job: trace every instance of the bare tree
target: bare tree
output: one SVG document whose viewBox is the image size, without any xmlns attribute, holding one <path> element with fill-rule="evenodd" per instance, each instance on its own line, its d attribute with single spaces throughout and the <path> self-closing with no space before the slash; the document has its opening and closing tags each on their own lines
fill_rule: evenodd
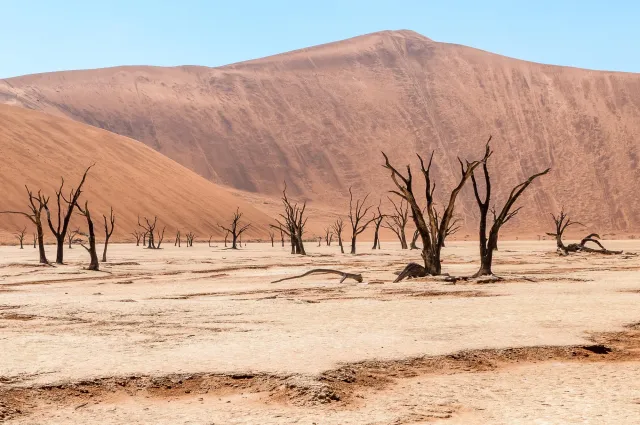
<svg viewBox="0 0 640 425">
<path fill-rule="evenodd" d="M 269 230 L 269 235 L 271 242 L 272 247 L 274 247 L 275 232 L 273 230 Z"/>
<path fill-rule="evenodd" d="M 336 235 L 338 240 L 339 246 L 341 250 L 341 253 L 344 254 L 344 249 L 342 239 L 342 234 L 344 227 L 344 223 L 343 219 L 339 217 L 334 223 L 332 226 L 333 231 Z"/>
<path fill-rule="evenodd" d="M 381 249 L 380 241 L 379 236 L 379 231 L 383 221 L 386 216 L 381 213 L 380 204 L 377 208 L 377 214 L 374 213 L 374 217 L 373 221 L 374 225 L 374 243 L 372 248 L 373 250 L 377 249 Z"/>
<path fill-rule="evenodd" d="M 251 223 L 245 224 L 240 224 L 240 221 L 243 215 L 239 210 L 239 206 L 233 216 L 230 226 L 228 227 L 218 224 L 218 228 L 219 227 L 227 232 L 227 234 L 231 234 L 232 238 L 232 244 L 231 249 L 238 249 L 238 240 L 245 231 L 251 227 Z M 225 238 L 225 247 L 226 245 L 226 236 Z M 240 240 L 240 247 L 242 243 Z"/>
<path fill-rule="evenodd" d="M 15 234 L 15 236 L 19 242 L 20 249 L 24 249 L 23 247 L 23 243 L 26 232 L 26 225 L 20 232 Z"/>
<path fill-rule="evenodd" d="M 364 219 L 367 213 L 370 209 L 371 205 L 365 207 L 369 193 L 361 200 L 357 199 L 354 207 L 353 202 L 353 196 L 351 186 L 349 189 L 350 198 L 349 209 L 349 217 L 351 224 L 352 231 L 351 248 L 351 254 L 356 254 L 356 244 L 357 236 L 362 233 L 375 218 L 375 215 L 368 221 Z"/>
<path fill-rule="evenodd" d="M 104 247 L 103 251 L 102 262 L 107 262 L 107 253 L 108 243 L 112 234 L 114 230 L 116 217 L 113 213 L 113 209 L 111 206 L 110 211 L 109 221 L 107 221 L 107 216 L 103 215 L 104 220 L 105 238 Z M 110 224 L 110 229 L 109 227 Z"/>
<path fill-rule="evenodd" d="M 487 216 L 490 208 L 491 194 L 491 182 L 487 163 L 493 152 L 490 147 L 490 138 L 486 145 L 485 154 L 482 164 L 484 179 L 484 190 L 485 188 L 484 200 L 481 199 L 479 188 L 474 173 L 471 176 L 475 197 L 479 207 L 480 213 L 479 233 L 481 264 L 479 269 L 474 275 L 474 277 L 493 275 L 492 266 L 493 251 L 497 249 L 498 238 L 501 227 L 516 215 L 520 211 L 522 207 L 512 210 L 515 203 L 520 196 L 535 179 L 550 172 L 549 168 L 541 172 L 532 175 L 528 179 L 514 187 L 511 191 L 508 198 L 498 214 L 494 208 L 492 209 L 493 223 L 487 236 Z M 464 167 L 460 161 L 461 167 L 464 173 Z"/>
<path fill-rule="evenodd" d="M 37 242 L 37 238 L 36 233 L 33 233 L 33 247 L 35 250 Z"/>
<path fill-rule="evenodd" d="M 195 234 L 192 232 L 188 232 L 186 236 L 187 240 L 187 247 L 192 247 L 193 245 L 193 241 L 195 237 Z"/>
<path fill-rule="evenodd" d="M 45 205 L 47 216 L 47 220 L 49 227 L 55 238 L 57 243 L 56 260 L 56 264 L 63 264 L 64 248 L 66 235 L 69 223 L 72 216 L 73 210 L 82 192 L 82 186 L 84 185 L 88 172 L 94 165 L 90 165 L 85 171 L 77 188 L 69 191 L 68 199 L 63 193 L 65 181 L 62 177 L 60 187 L 55 191 L 57 206 L 57 226 L 54 227 L 51 217 L 51 213 L 48 205 Z M 63 208 L 66 210 L 63 213 Z"/>
<path fill-rule="evenodd" d="M 557 248 L 558 253 L 565 256 L 569 254 L 569 252 L 577 252 L 582 251 L 592 253 L 598 253 L 607 255 L 622 254 L 623 251 L 611 251 L 605 248 L 598 240 L 600 237 L 597 233 L 592 233 L 583 238 L 580 243 L 574 243 L 567 245 L 563 244 L 562 237 L 565 230 L 572 225 L 578 225 L 585 226 L 581 223 L 572 221 L 564 211 L 563 208 L 558 215 L 551 214 L 555 224 L 556 229 L 556 233 L 547 233 L 547 235 L 552 236 L 556 238 Z M 593 249 L 584 245 L 589 242 L 594 243 L 600 247 L 600 249 Z"/>
<path fill-rule="evenodd" d="M 80 230 L 76 228 L 76 229 L 68 231 L 67 234 L 68 249 L 72 249 L 72 245 L 79 242 L 80 240 L 75 237 L 80 234 L 82 234 Z"/>
<path fill-rule="evenodd" d="M 165 233 L 166 226 L 164 226 L 161 232 L 156 232 L 158 233 L 158 237 L 157 238 L 158 242 L 155 248 L 157 249 L 161 249 L 161 244 L 163 240 L 164 236 L 164 231 Z"/>
<path fill-rule="evenodd" d="M 152 222 L 144 216 L 145 223 L 141 223 L 139 215 L 138 218 L 138 226 L 144 230 L 143 241 L 143 245 L 146 245 L 148 249 L 156 249 L 154 238 L 154 232 L 157 225 L 157 216 L 155 216 Z M 146 240 L 149 240 L 147 245 Z"/>
<path fill-rule="evenodd" d="M 285 244 L 284 232 L 282 228 L 278 229 L 280 230 L 281 244 L 282 248 L 283 246 L 284 248 Z"/>
<path fill-rule="evenodd" d="M 303 235 L 307 220 L 304 216 L 306 205 L 306 200 L 301 206 L 297 203 L 292 203 L 288 198 L 286 194 L 286 182 L 285 182 L 282 199 L 285 212 L 279 215 L 284 223 L 276 219 L 277 225 L 270 225 L 273 229 L 278 229 L 289 237 L 291 241 L 291 254 L 307 255 L 304 248 Z"/>
<path fill-rule="evenodd" d="M 412 250 L 416 250 L 420 248 L 417 245 L 417 241 L 420 236 L 420 232 L 416 229 L 414 231 L 410 245 L 410 249 Z"/>
<path fill-rule="evenodd" d="M 389 229 L 397 235 L 401 245 L 401 249 L 408 249 L 408 247 L 405 230 L 408 219 L 408 207 L 406 202 L 402 199 L 399 205 L 394 202 L 391 198 L 388 198 L 394 209 L 394 214 L 385 216 L 388 217 L 383 224 L 382 227 Z"/>
<path fill-rule="evenodd" d="M 213 237 L 212 235 L 211 235 L 208 242 L 208 246 L 211 247 L 211 241 Z"/>
<path fill-rule="evenodd" d="M 175 241 L 174 246 L 182 247 L 181 246 L 181 237 L 180 230 L 177 230 L 176 238 Z"/>
<path fill-rule="evenodd" d="M 424 270 L 418 273 L 423 276 L 441 274 L 441 250 L 448 235 L 455 231 L 456 222 L 453 218 L 456 198 L 466 182 L 485 158 L 477 161 L 469 162 L 462 166 L 462 174 L 457 185 L 450 194 L 448 204 L 441 212 L 437 210 L 434 200 L 435 183 L 431 181 L 430 173 L 433 157 L 433 152 L 426 167 L 422 157 L 418 155 L 421 167 L 421 171 L 425 180 L 426 210 L 426 218 L 413 193 L 413 179 L 410 166 L 407 164 L 407 175 L 405 176 L 392 166 L 386 154 L 383 152 L 385 163 L 384 167 L 391 171 L 391 177 L 397 189 L 391 192 L 408 202 L 411 209 L 413 220 L 422 240 L 422 256 L 424 263 Z"/>
<path fill-rule="evenodd" d="M 81 246 L 87 250 L 90 256 L 90 264 L 87 268 L 87 270 L 99 271 L 99 265 L 98 258 L 96 250 L 96 242 L 93 222 L 91 218 L 90 213 L 88 206 L 88 201 L 85 201 L 84 209 L 76 202 L 76 206 L 80 214 L 86 218 L 88 227 L 88 234 L 84 234 L 88 239 L 88 247 L 81 243 L 80 242 Z"/>
<path fill-rule="evenodd" d="M 332 228 L 333 227 L 329 226 L 325 228 L 325 240 L 326 246 L 331 246 L 332 239 L 333 235 Z"/>
<path fill-rule="evenodd" d="M 29 219 L 36 227 L 37 236 L 39 251 L 39 262 L 42 264 L 49 264 L 46 255 L 44 245 L 44 237 L 42 225 L 42 211 L 47 208 L 47 205 L 49 198 L 43 196 L 39 190 L 36 196 L 26 185 L 25 187 L 28 195 L 30 212 L 10 211 L 1 211 L 0 213 L 11 214 L 17 214 L 22 215 Z"/>
<path fill-rule="evenodd" d="M 322 242 L 322 236 L 318 236 L 318 247 L 320 247 Z"/>
<path fill-rule="evenodd" d="M 143 237 L 144 233 L 136 230 L 134 230 L 131 234 L 133 235 L 136 241 L 136 246 L 138 246 L 140 245 L 140 241 Z"/>
</svg>

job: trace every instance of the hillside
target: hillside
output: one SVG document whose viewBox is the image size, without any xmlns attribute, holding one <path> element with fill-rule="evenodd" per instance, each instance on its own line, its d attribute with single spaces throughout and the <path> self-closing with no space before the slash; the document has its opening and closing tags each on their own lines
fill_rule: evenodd
<svg viewBox="0 0 640 425">
<path fill-rule="evenodd" d="M 222 236 L 215 223 L 226 221 L 238 206 L 245 212 L 246 218 L 256 224 L 251 235 L 264 237 L 269 220 L 267 216 L 222 188 L 136 141 L 99 129 L 67 119 L 0 104 L 0 187 L 2 191 L 0 210 L 26 211 L 27 203 L 25 185 L 36 191 L 40 188 L 47 196 L 53 196 L 61 176 L 65 177 L 67 190 L 77 184 L 85 168 L 92 163 L 97 164 L 91 170 L 84 188 L 83 200 L 88 200 L 99 240 L 102 240 L 102 214 L 108 214 L 111 205 L 117 217 L 114 240 L 132 239 L 129 233 L 137 228 L 137 217 L 158 215 L 160 226 L 167 226 L 165 235 L 166 241 L 175 237 L 175 230 L 192 231 L 200 238 L 208 239 L 210 235 Z M 12 234 L 28 224 L 28 241 L 31 241 L 32 225 L 22 216 L 2 214 L 0 218 L 0 242 L 15 241 Z M 75 216 L 71 227 L 87 228 L 84 217 Z M 47 227 L 45 234 L 53 240 Z"/>
<path fill-rule="evenodd" d="M 489 134 L 494 136 L 492 165 L 496 200 L 501 200 L 514 184 L 536 171 L 552 166 L 552 172 L 533 186 L 521 202 L 529 207 L 504 231 L 537 234 L 550 229 L 549 213 L 565 205 L 575 219 L 602 233 L 631 233 L 640 231 L 640 211 L 638 155 L 640 132 L 640 75 L 584 70 L 525 62 L 458 45 L 435 42 L 411 31 L 377 33 L 262 59 L 216 68 L 194 67 L 131 67 L 39 74 L 0 81 L 0 101 L 60 115 L 136 139 L 210 180 L 258 195 L 276 196 L 284 179 L 295 194 L 335 208 L 347 206 L 345 195 L 350 184 L 358 193 L 371 192 L 376 199 L 392 186 L 382 167 L 381 149 L 399 166 L 415 160 L 414 152 L 426 153 L 435 148 L 435 173 L 439 189 L 451 187 L 459 173 L 457 156 L 470 159 L 478 157 Z M 460 197 L 459 212 L 468 231 L 474 232 L 477 207 L 469 189 Z"/>
</svg>

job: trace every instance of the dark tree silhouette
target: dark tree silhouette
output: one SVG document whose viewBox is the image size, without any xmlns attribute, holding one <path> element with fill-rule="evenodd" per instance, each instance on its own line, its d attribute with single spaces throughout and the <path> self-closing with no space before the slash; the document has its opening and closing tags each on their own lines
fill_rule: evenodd
<svg viewBox="0 0 640 425">
<path fill-rule="evenodd" d="M 385 216 L 388 217 L 383 224 L 382 227 L 389 229 L 397 236 L 401 246 L 401 249 L 408 249 L 408 247 L 405 230 L 408 219 L 408 208 L 407 203 L 402 199 L 398 206 L 391 198 L 388 198 L 394 209 L 394 214 Z"/>
<path fill-rule="evenodd" d="M 414 231 L 410 245 L 410 249 L 412 250 L 416 250 L 420 248 L 417 245 L 417 241 L 420 236 L 420 232 L 416 229 Z"/>
<path fill-rule="evenodd" d="M 531 184 L 535 179 L 550 172 L 549 168 L 541 172 L 532 175 L 528 179 L 514 187 L 511 191 L 508 198 L 498 214 L 494 207 L 492 210 L 493 222 L 487 236 L 487 216 L 490 208 L 491 194 L 491 181 L 488 169 L 488 160 L 494 152 L 490 149 L 490 144 L 491 137 L 486 145 L 485 154 L 482 164 L 485 191 L 484 200 L 481 199 L 480 192 L 474 173 L 471 176 L 475 197 L 480 210 L 479 236 L 481 263 L 479 270 L 475 273 L 473 277 L 493 275 L 492 266 L 493 251 L 497 250 L 497 246 L 500 228 L 511 219 L 518 214 L 522 207 L 511 210 L 520 196 Z M 460 160 L 460 163 L 463 173 L 465 168 Z"/>
<path fill-rule="evenodd" d="M 281 241 L 281 246 L 284 247 L 285 245 L 285 243 L 284 232 L 282 228 L 279 229 L 280 233 Z"/>
<path fill-rule="evenodd" d="M 565 230 L 572 225 L 578 225 L 585 226 L 581 223 L 572 221 L 565 212 L 563 207 L 558 215 L 551 214 L 555 224 L 556 229 L 556 233 L 547 233 L 547 235 L 555 237 L 557 245 L 557 250 L 559 254 L 565 256 L 572 252 L 578 252 L 582 251 L 590 253 L 597 253 L 607 255 L 613 255 L 622 254 L 623 251 L 611 251 L 605 248 L 598 240 L 600 237 L 597 233 L 592 233 L 583 238 L 580 243 L 574 243 L 567 245 L 563 244 L 562 237 Z M 589 242 L 594 243 L 600 247 L 600 249 L 593 249 L 584 245 Z"/>
<path fill-rule="evenodd" d="M 357 236 L 362 233 L 375 218 L 375 216 L 368 220 L 364 218 L 372 206 L 370 205 L 365 207 L 369 193 L 361 200 L 357 199 L 354 207 L 353 202 L 353 196 L 351 186 L 349 189 L 350 198 L 349 209 L 349 217 L 351 224 L 352 233 L 350 254 L 356 254 L 356 246 Z"/>
<path fill-rule="evenodd" d="M 61 183 L 58 189 L 55 191 L 57 207 L 57 224 L 55 228 L 51 218 L 51 213 L 47 204 L 45 207 L 47 215 L 47 220 L 49 227 L 55 238 L 57 243 L 56 260 L 56 264 L 63 264 L 64 248 L 66 235 L 74 207 L 82 193 L 82 189 L 89 171 L 94 166 L 92 165 L 85 170 L 77 189 L 70 189 L 68 198 L 63 194 L 64 186 L 64 178 L 61 178 Z"/>
<path fill-rule="evenodd" d="M 430 173 L 433 157 L 433 152 L 426 167 L 422 157 L 418 155 L 422 174 L 425 180 L 426 210 L 426 218 L 413 193 L 413 178 L 410 166 L 407 164 L 407 176 L 400 173 L 389 161 L 387 155 L 383 152 L 385 162 L 384 167 L 390 170 L 392 179 L 397 189 L 391 192 L 408 202 L 411 209 L 413 220 L 422 240 L 422 256 L 424 263 L 424 270 L 420 271 L 419 275 L 441 275 L 441 250 L 448 235 L 455 231 L 455 222 L 453 218 L 456 200 L 459 193 L 474 171 L 486 158 L 477 161 L 469 162 L 462 166 L 462 174 L 456 187 L 451 191 L 448 204 L 441 212 L 437 210 L 434 198 L 435 182 L 432 182 Z"/>
<path fill-rule="evenodd" d="M 158 242 L 156 246 L 156 249 L 161 249 L 161 244 L 163 241 L 166 226 L 163 226 L 162 231 L 160 232 L 158 232 L 158 236 L 157 238 Z"/>
<path fill-rule="evenodd" d="M 49 264 L 46 256 L 44 244 L 44 237 L 42 223 L 42 211 L 47 208 L 47 205 L 49 198 L 43 196 L 39 190 L 37 196 L 26 186 L 25 186 L 28 196 L 30 212 L 10 211 L 1 211 L 0 213 L 9 214 L 15 214 L 22 215 L 29 219 L 36 227 L 37 238 L 39 250 L 39 262 L 42 264 Z"/>
<path fill-rule="evenodd" d="M 325 228 L 325 240 L 326 246 L 331 246 L 331 244 L 333 236 L 332 228 L 333 227 L 329 226 Z"/>
<path fill-rule="evenodd" d="M 272 247 L 274 247 L 275 232 L 273 230 L 269 230 L 269 235 L 271 242 Z"/>
<path fill-rule="evenodd" d="M 175 242 L 174 241 L 174 246 L 182 247 L 181 246 L 181 235 L 179 230 L 177 230 Z"/>
<path fill-rule="evenodd" d="M 37 244 L 37 240 L 36 233 L 33 233 L 33 248 L 35 249 Z"/>
<path fill-rule="evenodd" d="M 344 223 L 343 219 L 339 217 L 334 223 L 332 226 L 333 231 L 335 234 L 338 240 L 339 246 L 341 250 L 341 253 L 344 254 L 344 248 L 342 240 L 342 234 L 344 227 Z"/>
<path fill-rule="evenodd" d="M 20 232 L 15 234 L 15 236 L 19 242 L 20 249 L 24 249 L 23 247 L 23 243 L 26 232 L 26 227 L 24 227 Z"/>
<path fill-rule="evenodd" d="M 140 246 L 140 242 L 143 237 L 143 232 L 140 232 L 136 230 L 134 230 L 131 234 L 133 235 L 136 241 L 136 246 Z"/>
<path fill-rule="evenodd" d="M 145 223 L 141 223 L 139 215 L 138 218 L 138 226 L 144 230 L 143 241 L 143 245 L 147 245 L 147 249 L 155 249 L 157 248 L 155 244 L 154 237 L 154 232 L 157 225 L 157 216 L 155 216 L 152 222 L 144 216 Z M 145 242 L 148 241 L 148 244 Z"/>
<path fill-rule="evenodd" d="M 72 245 L 79 242 L 80 240 L 75 237 L 80 234 L 82 232 L 78 229 L 73 229 L 75 230 L 70 230 L 67 232 L 67 236 L 68 248 L 72 250 Z"/>
<path fill-rule="evenodd" d="M 239 211 L 239 207 L 238 207 L 232 218 L 230 226 L 228 227 L 218 224 L 218 228 L 219 227 L 227 232 L 227 234 L 231 234 L 232 238 L 232 245 L 231 249 L 238 249 L 238 239 L 241 238 L 242 233 L 251 227 L 251 223 L 245 224 L 240 224 L 240 221 L 243 215 L 244 214 Z M 226 245 L 226 236 L 225 238 L 225 247 Z M 240 247 L 242 243 L 240 240 Z"/>
<path fill-rule="evenodd" d="M 187 240 L 187 247 L 192 247 L 193 245 L 193 241 L 195 237 L 195 234 L 192 232 L 188 232 L 186 236 Z"/>
<path fill-rule="evenodd" d="M 88 227 L 88 233 L 84 234 L 88 239 L 88 246 L 83 245 L 85 244 L 80 243 L 82 247 L 86 249 L 90 256 L 90 264 L 86 270 L 99 271 L 99 265 L 98 258 L 96 250 L 96 242 L 93 222 L 91 218 L 90 212 L 88 206 L 88 201 L 85 201 L 84 209 L 76 202 L 76 206 L 80 214 L 86 218 Z"/>
<path fill-rule="evenodd" d="M 107 216 L 103 215 L 104 220 L 105 238 L 104 247 L 103 251 L 102 262 L 107 262 L 107 250 L 109 241 L 114 230 L 116 217 L 113 213 L 113 209 L 111 206 L 110 211 L 109 221 L 107 221 Z"/>
<path fill-rule="evenodd" d="M 373 250 L 377 249 L 381 249 L 380 241 L 379 236 L 379 231 L 383 221 L 386 216 L 381 213 L 380 204 L 377 208 L 377 214 L 374 213 L 374 217 L 373 221 L 374 227 L 374 243 L 372 248 Z"/>
<path fill-rule="evenodd" d="M 277 225 L 270 225 L 271 228 L 279 230 L 290 238 L 291 242 L 291 254 L 306 255 L 303 240 L 304 228 L 308 219 L 304 217 L 306 206 L 306 200 L 301 206 L 297 203 L 292 203 L 288 198 L 286 194 L 287 187 L 285 182 L 282 199 L 284 210 L 284 214 L 279 214 L 282 220 L 282 221 L 276 219 Z"/>
</svg>

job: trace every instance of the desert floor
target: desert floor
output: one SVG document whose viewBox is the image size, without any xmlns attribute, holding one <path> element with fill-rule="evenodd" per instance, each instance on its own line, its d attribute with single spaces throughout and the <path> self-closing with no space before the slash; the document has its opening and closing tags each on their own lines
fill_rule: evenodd
<svg viewBox="0 0 640 425">
<path fill-rule="evenodd" d="M 88 256 L 80 246 L 66 251 L 66 266 L 38 267 L 34 248 L 0 247 L 0 422 L 11 424 L 391 424 L 509 424 L 640 423 L 640 255 L 603 256 L 580 254 L 559 258 L 552 242 L 514 242 L 501 242 L 493 270 L 505 280 L 486 283 L 429 278 L 393 283 L 395 275 L 408 261 L 419 261 L 419 251 L 401 251 L 396 244 L 385 242 L 381 251 L 372 251 L 369 243 L 359 244 L 360 255 L 341 255 L 338 248 L 308 243 L 309 257 L 293 257 L 286 248 L 256 243 L 235 251 L 200 243 L 190 249 L 169 244 L 157 251 L 116 244 L 109 247 L 109 260 L 100 272 L 83 271 Z M 477 243 L 452 241 L 445 249 L 443 270 L 456 276 L 472 274 L 478 266 Z M 341 281 L 339 276 L 318 275 L 276 283 L 271 281 L 319 267 L 362 273 L 365 282 Z M 606 241 L 607 248 L 640 251 L 640 241 Z"/>
</svg>

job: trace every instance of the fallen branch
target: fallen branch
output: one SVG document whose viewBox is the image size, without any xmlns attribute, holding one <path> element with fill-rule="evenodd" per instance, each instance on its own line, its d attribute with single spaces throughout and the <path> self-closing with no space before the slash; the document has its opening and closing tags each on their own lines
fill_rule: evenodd
<svg viewBox="0 0 640 425">
<path fill-rule="evenodd" d="M 283 281 L 295 279 L 305 277 L 309 275 L 316 274 L 337 274 L 342 276 L 340 283 L 344 282 L 348 278 L 352 279 L 360 283 L 364 281 L 361 274 L 354 274 L 331 269 L 313 269 L 301 275 L 280 279 L 270 283 L 278 283 Z"/>
</svg>

